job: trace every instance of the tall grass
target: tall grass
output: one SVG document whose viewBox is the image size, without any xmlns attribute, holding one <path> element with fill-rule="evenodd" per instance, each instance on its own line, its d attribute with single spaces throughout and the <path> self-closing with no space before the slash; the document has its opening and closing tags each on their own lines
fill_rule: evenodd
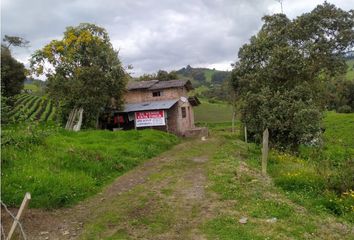
<svg viewBox="0 0 354 240">
<path fill-rule="evenodd" d="M 54 126 L 48 127 L 40 125 L 36 127 L 12 127 L 3 130 L 2 139 L 2 199 L 11 206 L 19 206 L 25 192 L 31 192 L 32 196 L 31 207 L 40 208 L 56 208 L 71 205 L 95 193 L 110 181 L 141 163 L 145 160 L 157 155 L 171 147 L 179 140 L 174 136 L 163 132 L 150 130 L 115 132 L 94 130 L 78 132 L 68 132 Z"/>
<path fill-rule="evenodd" d="M 279 152 L 274 150 L 270 152 L 269 161 L 269 174 L 273 177 L 275 184 L 285 190 L 291 199 L 307 207 L 311 210 L 319 212 L 324 211 L 340 216 L 349 221 L 354 223 L 354 118 L 354 114 L 342 114 L 331 112 L 327 112 L 324 122 L 325 131 L 323 135 L 323 145 L 319 147 L 307 146 L 301 146 L 298 154 Z M 259 166 L 259 150 L 257 146 L 251 145 L 249 149 L 249 159 L 255 166 Z"/>
</svg>

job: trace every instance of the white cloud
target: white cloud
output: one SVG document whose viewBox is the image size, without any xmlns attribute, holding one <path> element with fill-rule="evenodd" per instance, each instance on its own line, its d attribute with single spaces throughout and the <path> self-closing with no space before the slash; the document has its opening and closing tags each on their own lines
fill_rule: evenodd
<svg viewBox="0 0 354 240">
<path fill-rule="evenodd" d="M 57 1 L 35 0 L 30 1 L 22 0 L 3 0 L 1 4 L 2 12 L 2 34 L 22 36 L 31 42 L 31 47 L 27 49 L 17 49 L 12 52 L 21 61 L 26 63 L 31 53 L 40 48 L 53 39 L 59 39 L 67 26 L 74 26 L 82 22 L 91 22 L 106 28 L 110 36 L 113 45 L 116 49 L 120 49 L 120 56 L 124 65 L 133 64 L 135 74 L 155 72 L 160 69 L 173 70 L 189 64 L 193 66 L 208 66 L 223 69 L 230 69 L 230 63 L 236 61 L 238 49 L 253 35 L 257 32 L 262 24 L 261 17 L 266 14 L 280 12 L 280 4 L 274 0 L 194 0 L 186 1 L 164 0 L 142 0 L 138 1 L 122 0 L 118 1 L 112 0 L 97 1 L 93 0 L 78 0 L 74 1 L 66 0 Z M 283 2 L 285 13 L 292 18 L 303 13 L 311 10 L 323 1 L 315 0 L 311 1 L 305 0 L 292 1 L 287 0 Z M 350 1 L 338 0 L 332 2 L 348 11 L 351 6 Z"/>
</svg>

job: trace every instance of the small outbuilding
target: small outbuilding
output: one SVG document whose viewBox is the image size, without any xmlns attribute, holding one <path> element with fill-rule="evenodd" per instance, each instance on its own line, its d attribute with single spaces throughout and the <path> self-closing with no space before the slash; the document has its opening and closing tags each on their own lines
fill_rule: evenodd
<svg viewBox="0 0 354 240">
<path fill-rule="evenodd" d="M 167 81 L 152 80 L 148 81 L 129 82 L 127 86 L 127 91 L 124 97 L 124 109 L 120 111 L 113 111 L 107 124 L 106 128 L 114 129 L 139 129 L 150 128 L 157 129 L 173 133 L 182 136 L 194 135 L 194 133 L 197 129 L 195 127 L 193 107 L 198 106 L 200 102 L 197 97 L 188 96 L 188 92 L 193 89 L 190 80 L 171 80 Z"/>
</svg>

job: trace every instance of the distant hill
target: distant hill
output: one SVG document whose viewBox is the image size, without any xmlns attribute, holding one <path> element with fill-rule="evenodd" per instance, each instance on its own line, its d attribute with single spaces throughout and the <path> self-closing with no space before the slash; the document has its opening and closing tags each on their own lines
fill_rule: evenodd
<svg viewBox="0 0 354 240">
<path fill-rule="evenodd" d="M 192 80 L 194 86 L 197 87 L 204 85 L 204 86 L 208 86 L 216 84 L 222 84 L 230 74 L 230 72 L 228 71 L 222 71 L 214 69 L 202 68 L 194 68 L 189 65 L 187 65 L 187 66 L 183 68 L 176 71 L 177 75 L 178 74 L 179 78 L 188 78 Z"/>
<path fill-rule="evenodd" d="M 214 69 L 202 68 L 194 68 L 189 65 L 183 68 L 176 71 L 179 79 L 190 79 L 195 89 L 192 94 L 200 97 L 209 99 L 222 100 L 222 101 L 226 100 L 225 89 L 227 79 L 230 77 L 231 71 L 222 71 Z"/>
</svg>

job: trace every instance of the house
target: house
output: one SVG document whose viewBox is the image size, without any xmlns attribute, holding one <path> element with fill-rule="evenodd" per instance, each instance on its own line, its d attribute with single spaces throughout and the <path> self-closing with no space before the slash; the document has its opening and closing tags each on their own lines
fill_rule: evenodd
<svg viewBox="0 0 354 240">
<path fill-rule="evenodd" d="M 127 86 L 127 91 L 124 97 L 125 104 L 123 110 L 114 112 L 109 123 L 108 128 L 115 129 L 139 129 L 150 128 L 157 129 L 173 133 L 180 136 L 193 135 L 193 131 L 196 131 L 194 119 L 193 107 L 200 104 L 199 100 L 195 97 L 188 96 L 188 92 L 193 89 L 190 80 L 171 80 L 167 81 L 151 80 L 149 81 L 129 82 Z"/>
</svg>

